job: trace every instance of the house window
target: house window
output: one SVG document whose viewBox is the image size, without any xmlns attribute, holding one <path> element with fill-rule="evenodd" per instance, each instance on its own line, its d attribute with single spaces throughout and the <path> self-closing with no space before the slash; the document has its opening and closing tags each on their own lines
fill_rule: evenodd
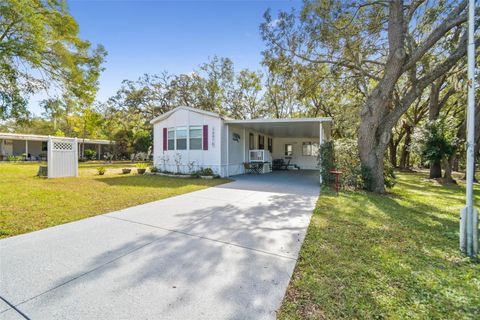
<svg viewBox="0 0 480 320">
<path fill-rule="evenodd" d="M 42 141 L 42 145 L 41 148 L 42 152 L 46 152 L 48 150 L 47 143 L 48 142 Z"/>
<path fill-rule="evenodd" d="M 285 144 L 285 156 L 292 156 L 293 154 L 293 145 L 291 144 Z"/>
<path fill-rule="evenodd" d="M 189 149 L 192 150 L 202 150 L 203 145 L 202 142 L 203 130 L 202 126 L 190 126 L 189 129 Z"/>
<path fill-rule="evenodd" d="M 305 156 L 312 156 L 312 143 L 310 142 L 303 142 L 302 151 L 302 155 Z"/>
<path fill-rule="evenodd" d="M 258 149 L 259 149 L 263 150 L 264 148 L 264 136 L 260 135 L 258 137 Z"/>
<path fill-rule="evenodd" d="M 176 149 L 179 150 L 186 150 L 187 148 L 187 128 L 185 127 L 180 127 L 176 128 Z"/>
<path fill-rule="evenodd" d="M 254 142 L 254 135 L 253 133 L 249 133 L 249 149 L 251 150 L 255 149 Z"/>
<path fill-rule="evenodd" d="M 167 137 L 168 145 L 167 150 L 175 150 L 175 132 L 174 128 L 169 128 L 167 133 Z"/>
<path fill-rule="evenodd" d="M 269 152 L 272 153 L 273 151 L 273 139 L 269 137 L 267 141 L 268 147 Z"/>
</svg>

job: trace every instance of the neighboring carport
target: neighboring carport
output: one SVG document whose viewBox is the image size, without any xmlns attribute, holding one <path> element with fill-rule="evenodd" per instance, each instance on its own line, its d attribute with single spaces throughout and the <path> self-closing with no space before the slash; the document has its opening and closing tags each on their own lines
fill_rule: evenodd
<svg viewBox="0 0 480 320">
<path fill-rule="evenodd" d="M 25 155 L 22 160 L 45 161 L 47 156 L 47 143 L 50 136 L 44 135 L 9 133 L 0 133 L 0 160 L 7 160 L 7 156 L 20 156 Z M 114 141 L 95 139 L 84 139 L 78 138 L 79 155 L 81 156 L 85 150 L 90 149 L 95 151 L 97 159 L 102 159 L 102 155 L 110 151 L 115 143 Z M 73 138 L 65 137 L 65 139 L 75 139 Z"/>
</svg>

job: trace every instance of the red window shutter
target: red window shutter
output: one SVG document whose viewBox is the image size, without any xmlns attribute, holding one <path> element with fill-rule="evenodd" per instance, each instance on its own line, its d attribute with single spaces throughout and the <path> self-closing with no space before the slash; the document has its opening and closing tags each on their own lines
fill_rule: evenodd
<svg viewBox="0 0 480 320">
<path fill-rule="evenodd" d="M 204 125 L 203 128 L 203 150 L 208 150 L 208 125 Z"/>
<path fill-rule="evenodd" d="M 167 128 L 163 128 L 163 150 L 166 151 L 167 149 Z"/>
</svg>

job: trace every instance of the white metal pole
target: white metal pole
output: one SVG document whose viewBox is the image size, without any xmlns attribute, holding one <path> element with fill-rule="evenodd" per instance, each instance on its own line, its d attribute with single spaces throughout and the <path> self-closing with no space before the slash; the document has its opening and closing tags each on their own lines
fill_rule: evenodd
<svg viewBox="0 0 480 320">
<path fill-rule="evenodd" d="M 475 10 L 475 0 L 469 0 L 468 41 L 468 95 L 467 118 L 467 149 L 466 158 L 467 162 L 466 171 L 466 206 L 461 218 L 461 223 L 460 230 L 465 233 L 460 235 L 460 242 L 461 248 L 467 255 L 472 257 L 477 255 L 478 245 L 474 244 L 474 240 L 479 238 L 475 235 L 478 231 L 478 227 L 474 225 L 475 217 L 478 214 L 474 208 L 473 193 L 474 168 L 475 164 L 474 146 L 475 142 L 475 56 L 474 32 Z M 461 236 L 465 237 L 466 232 L 466 242 Z"/>
<path fill-rule="evenodd" d="M 226 177 L 229 177 L 229 165 L 230 161 L 229 156 L 229 146 L 230 142 L 229 133 L 229 126 L 230 125 L 226 124 Z"/>
<path fill-rule="evenodd" d="M 320 122 L 319 127 L 319 148 L 318 152 L 319 156 L 320 157 L 320 149 L 322 148 L 323 140 L 323 126 L 322 122 Z M 319 168 L 320 172 L 320 174 L 319 181 L 321 185 L 322 183 L 321 167 Z M 323 159 L 320 158 L 320 161 L 320 163 Z"/>
</svg>

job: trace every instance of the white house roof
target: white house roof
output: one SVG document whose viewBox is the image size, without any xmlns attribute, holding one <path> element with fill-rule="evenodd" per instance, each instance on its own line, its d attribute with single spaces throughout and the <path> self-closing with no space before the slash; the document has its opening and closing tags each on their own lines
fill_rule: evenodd
<svg viewBox="0 0 480 320">
<path fill-rule="evenodd" d="M 40 141 L 48 141 L 49 136 L 45 135 L 22 134 L 14 133 L 0 133 L 0 139 L 11 140 L 17 140 Z M 90 144 L 100 144 L 105 145 L 112 144 L 116 143 L 114 141 L 95 139 L 87 139 L 77 138 L 79 143 L 85 141 L 83 142 Z M 75 138 L 69 137 L 60 137 L 63 139 L 73 139 Z"/>
<path fill-rule="evenodd" d="M 276 137 L 301 138 L 299 137 L 310 138 L 318 138 L 320 135 L 320 124 L 322 125 L 325 134 L 325 138 L 330 138 L 332 123 L 332 118 L 288 118 L 286 119 L 262 119 L 240 120 L 226 120 L 225 123 L 234 126 L 242 128 L 250 128 L 264 134 Z"/>
<path fill-rule="evenodd" d="M 156 117 L 149 122 L 152 124 L 154 124 L 163 120 L 167 118 L 171 115 L 177 111 L 181 110 L 185 110 L 201 114 L 206 115 L 217 118 L 221 118 L 219 114 L 212 112 L 186 106 L 180 106 L 171 110 Z"/>
<path fill-rule="evenodd" d="M 223 119 L 225 124 L 243 128 L 249 128 L 265 134 L 277 137 L 304 137 L 315 138 L 320 136 L 320 123 L 323 127 L 327 139 L 330 137 L 332 122 L 332 118 L 297 118 L 275 119 L 261 119 L 239 120 L 235 120 L 222 117 L 218 114 L 213 112 L 203 110 L 185 106 L 180 106 L 152 119 L 150 123 L 154 124 L 167 118 L 178 110 L 185 110 L 201 114 Z"/>
</svg>

